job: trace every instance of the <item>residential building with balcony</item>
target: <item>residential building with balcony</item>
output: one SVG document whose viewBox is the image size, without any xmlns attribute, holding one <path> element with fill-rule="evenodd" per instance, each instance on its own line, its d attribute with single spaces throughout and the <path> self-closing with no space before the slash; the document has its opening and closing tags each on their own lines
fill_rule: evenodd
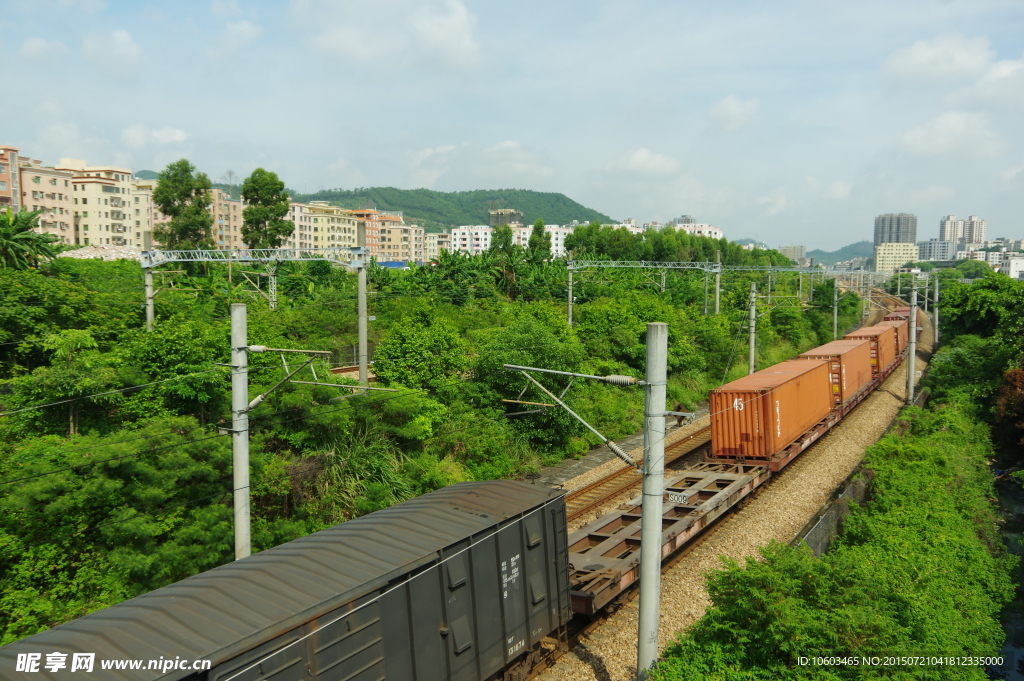
<svg viewBox="0 0 1024 681">
<path fill-rule="evenodd" d="M 380 258 L 380 238 L 381 214 L 376 209 L 365 208 L 352 211 L 357 220 L 358 228 L 358 234 L 357 245 L 366 249 L 370 258 Z M 395 219 L 391 216 L 388 221 Z"/>
<path fill-rule="evenodd" d="M 439 259 L 442 252 L 452 252 L 452 235 L 446 232 L 430 233 L 425 234 L 425 246 L 424 261 L 429 262 Z"/>
<path fill-rule="evenodd" d="M 247 247 L 242 238 L 243 204 L 241 200 L 232 199 L 230 193 L 214 187 L 211 191 L 211 202 L 209 210 L 213 218 L 213 224 L 211 230 L 211 237 L 216 248 L 222 250 Z"/>
<path fill-rule="evenodd" d="M 0 210 L 11 208 L 15 212 L 20 212 L 20 174 L 19 169 L 20 149 L 17 147 L 0 145 Z"/>
<path fill-rule="evenodd" d="M 425 229 L 416 225 L 407 225 L 382 220 L 380 231 L 381 262 L 408 262 L 423 263 L 425 259 Z"/>
<path fill-rule="evenodd" d="M 874 226 L 874 245 L 877 249 L 880 244 L 891 243 L 902 243 L 917 244 L 917 216 L 913 214 L 902 214 L 885 214 L 876 216 Z"/>
<path fill-rule="evenodd" d="M 451 230 L 451 244 L 453 251 L 458 251 L 476 255 L 490 249 L 492 234 L 492 229 L 486 225 L 474 225 L 472 226 L 459 226 Z M 513 228 L 514 239 L 518 229 Z M 518 231 L 522 232 L 525 228 L 519 227 Z"/>
<path fill-rule="evenodd" d="M 972 215 L 966 220 L 958 219 L 956 215 L 948 215 L 940 219 L 940 240 L 957 242 L 958 244 L 983 243 L 986 239 L 986 221 L 976 215 Z"/>
<path fill-rule="evenodd" d="M 84 160 L 65 158 L 54 169 L 71 174 L 72 203 L 75 243 L 82 245 L 117 245 L 140 246 L 134 236 L 131 194 L 132 190 L 131 170 L 114 166 L 89 166 Z"/>
<path fill-rule="evenodd" d="M 782 254 L 791 260 L 798 263 L 802 261 L 806 261 L 806 247 L 801 245 L 789 245 L 785 246 L 781 246 L 776 249 Z"/>
<path fill-rule="evenodd" d="M 313 217 L 309 205 L 304 203 L 289 202 L 289 211 L 285 219 L 292 221 L 294 225 L 294 230 L 291 236 L 285 242 L 284 247 L 291 248 L 306 249 L 316 247 L 313 238 Z"/>
<path fill-rule="evenodd" d="M 76 233 L 73 215 L 72 186 L 73 174 L 69 171 L 43 166 L 41 161 L 21 155 L 18 160 L 18 170 L 21 192 L 21 210 L 39 211 L 38 225 L 35 231 L 56 236 L 61 243 L 70 245 L 79 244 L 80 237 L 76 238 Z"/>
<path fill-rule="evenodd" d="M 957 245 L 955 241 L 944 241 L 940 239 L 931 239 L 927 241 L 921 241 L 917 243 L 919 255 L 918 257 L 919 261 L 941 261 L 954 259 L 956 253 Z"/>
<path fill-rule="evenodd" d="M 329 205 L 328 201 L 314 201 L 309 203 L 309 209 L 313 222 L 314 247 L 323 248 L 335 248 L 340 247 L 349 248 L 358 247 L 358 221 L 351 210 Z"/>
<path fill-rule="evenodd" d="M 892 274 L 909 262 L 916 262 L 919 258 L 917 243 L 901 243 L 883 243 L 876 246 L 874 251 L 875 261 L 875 271 L 881 273 Z"/>
</svg>

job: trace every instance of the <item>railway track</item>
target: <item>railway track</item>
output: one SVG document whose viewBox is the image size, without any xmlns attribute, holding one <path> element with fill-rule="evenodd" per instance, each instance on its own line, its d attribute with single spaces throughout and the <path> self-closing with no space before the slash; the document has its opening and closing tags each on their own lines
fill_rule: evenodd
<svg viewBox="0 0 1024 681">
<path fill-rule="evenodd" d="M 604 477 L 571 492 L 566 496 L 567 520 L 571 522 L 600 507 L 610 500 L 626 493 L 639 486 L 642 481 L 640 472 L 631 466 L 617 470 Z M 709 443 L 711 435 L 710 425 L 668 446 L 665 453 L 665 465 L 667 466 Z"/>
</svg>

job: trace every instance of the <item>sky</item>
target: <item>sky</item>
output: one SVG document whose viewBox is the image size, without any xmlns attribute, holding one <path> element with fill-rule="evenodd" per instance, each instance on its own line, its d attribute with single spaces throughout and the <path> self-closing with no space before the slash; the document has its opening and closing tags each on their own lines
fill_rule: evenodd
<svg viewBox="0 0 1024 681">
<path fill-rule="evenodd" d="M 880 213 L 906 212 L 918 215 L 918 239 L 936 238 L 941 216 L 977 214 L 988 221 L 988 237 L 1024 238 L 1024 3 L 1004 0 L 733 2 L 565 0 L 347 0 L 123 2 L 119 0 L 0 0 L 0 65 L 5 91 L 0 112 L 0 140 L 51 166 L 66 157 L 142 170 L 156 170 L 185 157 L 216 181 L 261 167 L 273 170 L 295 191 L 382 186 L 448 191 L 505 188 L 558 192 L 614 218 L 661 222 L 685 214 L 723 228 L 728 238 L 755 238 L 773 246 L 793 243 L 829 250 L 872 236 L 873 220 Z"/>
</svg>

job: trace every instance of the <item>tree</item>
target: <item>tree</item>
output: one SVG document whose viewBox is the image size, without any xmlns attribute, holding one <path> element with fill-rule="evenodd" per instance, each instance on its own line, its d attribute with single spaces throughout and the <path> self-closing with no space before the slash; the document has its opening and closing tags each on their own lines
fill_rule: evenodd
<svg viewBox="0 0 1024 681">
<path fill-rule="evenodd" d="M 538 219 L 533 225 L 533 229 L 528 241 L 528 247 L 535 260 L 549 259 L 551 254 L 551 235 L 545 232 L 545 224 L 542 219 Z"/>
<path fill-rule="evenodd" d="M 0 269 L 27 269 L 31 267 L 38 267 L 40 260 L 53 258 L 56 254 L 54 246 L 58 239 L 55 235 L 37 233 L 32 230 L 38 226 L 39 211 L 22 211 L 15 214 L 9 206 L 5 213 L 0 214 Z"/>
<path fill-rule="evenodd" d="M 197 172 L 194 166 L 185 158 L 168 165 L 159 176 L 159 182 L 153 193 L 153 202 L 161 212 L 171 218 L 169 222 L 154 228 L 155 237 L 165 246 L 175 248 L 198 248 L 212 245 L 211 232 L 213 217 L 210 212 L 212 183 L 205 173 Z"/>
<path fill-rule="evenodd" d="M 241 195 L 244 201 L 248 204 L 243 211 L 242 237 L 244 242 L 251 248 L 278 248 L 294 231 L 294 222 L 284 219 L 289 210 L 289 196 L 285 190 L 285 185 L 274 172 L 258 168 L 242 183 Z"/>
<path fill-rule="evenodd" d="M 420 310 L 391 328 L 383 337 L 374 353 L 374 373 L 388 385 L 397 384 L 412 388 L 424 388 L 436 390 L 447 383 L 459 380 L 468 366 L 467 354 L 468 346 L 455 327 L 446 319 L 432 315 L 426 310 Z"/>
<path fill-rule="evenodd" d="M 513 242 L 513 233 L 511 228 L 508 224 L 495 227 L 492 234 L 491 249 L 493 251 L 507 253 L 512 250 Z"/>
<path fill-rule="evenodd" d="M 981 278 L 992 271 L 991 268 L 987 262 L 978 260 L 964 260 L 956 264 L 956 269 L 963 273 L 963 278 L 972 279 Z"/>
</svg>

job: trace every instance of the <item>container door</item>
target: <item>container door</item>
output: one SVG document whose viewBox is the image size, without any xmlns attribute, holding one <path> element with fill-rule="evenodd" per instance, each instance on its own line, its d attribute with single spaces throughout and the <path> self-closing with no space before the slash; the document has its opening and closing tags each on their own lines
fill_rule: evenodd
<svg viewBox="0 0 1024 681">
<path fill-rule="evenodd" d="M 498 534 L 499 566 L 501 585 L 501 609 L 503 618 L 504 640 L 504 652 L 506 663 L 512 661 L 526 649 L 528 633 L 526 598 L 522 562 L 523 562 L 520 523 L 516 522 L 500 530 Z"/>
</svg>

